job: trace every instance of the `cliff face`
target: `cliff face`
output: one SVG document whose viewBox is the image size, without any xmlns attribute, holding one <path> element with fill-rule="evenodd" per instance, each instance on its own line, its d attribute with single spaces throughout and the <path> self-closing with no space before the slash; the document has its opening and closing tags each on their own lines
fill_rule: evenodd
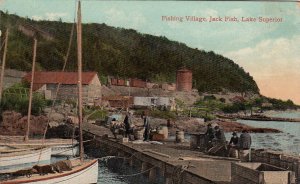
<svg viewBox="0 0 300 184">
<path fill-rule="evenodd" d="M 88 71 L 92 70 L 98 72 L 102 80 L 105 81 L 105 76 L 109 75 L 121 77 L 137 78 L 150 81 L 161 82 L 175 82 L 177 69 L 184 67 L 193 71 L 193 86 L 200 92 L 216 92 L 220 91 L 245 92 L 250 92 L 259 93 L 259 90 L 253 78 L 240 67 L 231 60 L 215 53 L 188 47 L 185 44 L 170 40 L 165 37 L 160 37 L 138 33 L 136 30 L 111 27 L 104 24 L 83 24 L 83 64 L 84 70 Z M 7 59 L 7 67 L 28 71 L 31 69 L 32 55 L 32 35 L 36 35 L 38 39 L 37 58 L 37 70 L 61 70 L 68 45 L 72 24 L 55 21 L 35 21 L 4 13 L 0 11 L 1 22 L 0 29 L 4 31 L 9 24 L 10 28 L 10 34 Z M 73 71 L 77 68 L 76 59 L 76 40 L 74 36 L 67 68 L 67 70 Z"/>
</svg>

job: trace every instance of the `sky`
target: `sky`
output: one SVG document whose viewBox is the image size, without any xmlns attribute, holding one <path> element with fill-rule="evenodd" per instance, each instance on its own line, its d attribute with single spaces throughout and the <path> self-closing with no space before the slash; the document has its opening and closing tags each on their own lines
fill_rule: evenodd
<svg viewBox="0 0 300 184">
<path fill-rule="evenodd" d="M 134 29 L 140 32 L 160 36 L 164 36 L 171 40 L 178 41 L 184 43 L 189 47 L 196 48 L 221 54 L 231 59 L 242 67 L 253 76 L 259 87 L 262 94 L 270 97 L 279 98 L 284 100 L 291 99 L 300 105 L 300 61 L 299 57 L 300 49 L 300 2 L 243 2 L 235 1 L 231 2 L 164 1 L 112 1 L 82 0 L 82 9 L 83 23 L 104 23 L 111 26 Z M 0 0 L 0 9 L 23 17 L 27 17 L 36 20 L 57 20 L 61 19 L 66 22 L 73 22 L 75 17 L 76 0 Z M 186 21 L 185 16 L 193 16 L 205 18 L 209 21 L 210 16 L 215 17 L 221 17 L 223 21 L 213 22 L 200 22 Z M 274 18 L 282 21 L 269 23 L 259 22 L 259 17 L 268 18 Z M 183 16 L 183 21 L 166 21 L 163 16 L 179 18 Z M 236 17 L 240 22 L 225 22 L 224 17 Z M 256 18 L 256 22 L 248 22 L 242 21 L 242 16 L 245 21 L 248 17 Z"/>
</svg>

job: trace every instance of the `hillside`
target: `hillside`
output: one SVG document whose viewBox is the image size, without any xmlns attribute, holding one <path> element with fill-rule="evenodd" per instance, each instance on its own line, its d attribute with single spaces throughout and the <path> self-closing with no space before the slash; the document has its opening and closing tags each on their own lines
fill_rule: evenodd
<svg viewBox="0 0 300 184">
<path fill-rule="evenodd" d="M 170 40 L 165 37 L 160 37 L 138 33 L 136 30 L 110 27 L 104 24 L 83 24 L 83 64 L 84 70 L 96 70 L 102 78 L 109 75 L 124 77 L 140 78 L 146 80 L 160 82 L 164 81 L 171 82 L 175 82 L 176 70 L 184 66 L 193 71 L 193 85 L 201 92 L 217 92 L 223 90 L 237 92 L 245 92 L 250 91 L 256 93 L 260 93 L 257 85 L 251 76 L 231 60 L 220 55 L 216 54 L 212 51 L 207 51 L 191 48 L 182 43 Z M 63 61 L 68 45 L 72 24 L 55 21 L 36 21 L 26 18 L 22 18 L 15 15 L 8 14 L 1 11 L 1 23 L 0 28 L 3 33 L 8 25 L 10 28 L 10 32 L 7 61 L 7 67 L 22 70 L 30 70 L 32 58 L 32 38 L 26 35 L 30 35 L 30 30 L 39 30 L 38 41 L 37 68 L 40 70 L 60 70 L 63 65 Z M 76 40 L 74 36 L 67 70 L 75 70 L 76 66 L 76 50 L 75 46 Z"/>
</svg>

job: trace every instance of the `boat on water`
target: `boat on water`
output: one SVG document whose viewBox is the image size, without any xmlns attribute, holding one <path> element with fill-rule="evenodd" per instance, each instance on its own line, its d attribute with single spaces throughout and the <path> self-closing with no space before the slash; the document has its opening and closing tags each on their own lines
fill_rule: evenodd
<svg viewBox="0 0 300 184">
<path fill-rule="evenodd" d="M 15 170 L 34 165 L 40 163 L 50 163 L 51 155 L 51 148 L 37 148 L 27 149 L 29 148 L 24 149 L 16 147 L 4 146 L 0 146 L 0 173 L 4 173 L 10 170 Z"/>
<path fill-rule="evenodd" d="M 24 149 L 38 148 L 45 147 L 50 147 L 52 151 L 50 155 L 57 156 L 74 156 L 78 155 L 78 144 L 76 140 L 74 139 L 29 139 L 30 122 L 31 114 L 32 95 L 34 75 L 32 75 L 31 80 L 29 98 L 29 102 L 27 120 L 27 126 L 25 138 L 24 136 L 1 136 L 0 134 L 0 146 L 16 147 Z M 35 60 L 36 54 L 37 40 L 35 38 L 34 42 L 33 53 L 32 74 L 35 70 Z M 1 101 L 2 89 L 3 79 L 4 75 L 1 75 L 0 84 L 0 99 Z M 6 49 L 8 42 L 8 34 L 9 32 L 7 28 L 6 35 L 5 43 L 5 47 Z M 5 57 L 2 64 L 2 70 L 4 70 L 5 66 Z M 4 56 L 6 55 L 6 50 L 5 48 Z"/>
<path fill-rule="evenodd" d="M 68 184 L 73 183 L 71 184 L 97 183 L 98 175 L 98 160 L 86 160 L 81 162 L 81 161 L 77 159 L 78 160 L 71 160 L 72 166 L 72 170 L 68 171 L 64 171 L 63 173 L 55 173 L 46 175 L 42 175 L 34 174 L 29 178 L 27 177 L 21 177 L 10 180 L 5 181 L 1 181 L 1 184 L 14 184 L 23 183 L 44 184 L 50 184 L 55 183 Z"/>
<path fill-rule="evenodd" d="M 51 149 L 49 148 L 42 147 L 28 148 L 30 147 L 25 148 L 21 148 L 12 146 L 11 146 L 4 145 L 0 146 L 0 172 L 4 172 L 12 168 L 16 169 L 21 168 L 26 164 L 35 164 L 41 162 L 50 162 L 51 156 Z M 5 67 L 5 59 L 8 41 L 9 30 L 8 28 L 6 32 L 5 45 L 5 49 L 3 57 L 2 70 L 3 71 Z M 5 72 L 2 72 L 0 82 L 0 101 L 1 99 L 2 95 L 3 77 L 3 73 Z"/>
<path fill-rule="evenodd" d="M 9 173 L 9 177 L 0 182 L 3 184 L 34 183 L 35 184 L 39 183 L 43 184 L 62 183 L 68 184 L 70 183 L 74 184 L 97 183 L 98 177 L 98 159 L 84 159 L 83 141 L 82 130 L 82 124 L 83 120 L 82 115 L 82 86 L 81 81 L 82 77 L 82 71 L 81 36 L 81 4 L 80 0 L 78 1 L 77 22 L 77 34 L 78 68 L 78 114 L 79 124 L 79 152 L 80 158 L 76 158 L 71 160 L 59 161 L 55 163 L 46 165 L 37 165 L 30 168 L 17 171 Z M 67 170 L 63 170 L 63 168 L 67 168 Z"/>
<path fill-rule="evenodd" d="M 37 148 L 45 146 L 51 148 L 51 155 L 54 156 L 75 156 L 79 154 L 78 140 L 73 139 L 29 139 L 29 140 L 25 142 L 23 141 L 24 137 L 22 136 L 1 136 L 0 134 L 0 147 L 2 146 L 15 147 L 24 149 L 29 148 Z"/>
</svg>

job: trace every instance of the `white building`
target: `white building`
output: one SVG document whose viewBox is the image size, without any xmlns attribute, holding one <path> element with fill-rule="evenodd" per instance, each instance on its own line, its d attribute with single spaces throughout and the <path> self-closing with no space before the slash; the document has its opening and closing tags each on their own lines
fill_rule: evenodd
<svg viewBox="0 0 300 184">
<path fill-rule="evenodd" d="M 156 107 L 160 108 L 161 107 L 165 107 L 170 110 L 174 110 L 176 107 L 175 98 L 173 97 L 133 97 L 133 106 L 138 108 L 138 107 L 142 108 L 149 107 Z"/>
</svg>

